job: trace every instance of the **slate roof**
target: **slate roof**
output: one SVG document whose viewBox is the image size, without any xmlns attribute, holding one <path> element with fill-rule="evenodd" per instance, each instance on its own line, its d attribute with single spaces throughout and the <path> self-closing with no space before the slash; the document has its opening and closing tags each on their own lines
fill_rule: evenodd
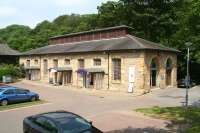
<svg viewBox="0 0 200 133">
<path fill-rule="evenodd" d="M 50 39 L 54 39 L 66 37 L 70 36 L 81 35 L 91 33 L 101 32 L 106 31 L 112 30 L 123 29 L 131 30 L 135 28 L 133 28 L 125 25 L 121 25 L 121 26 L 110 27 L 99 29 L 90 30 L 88 31 L 78 32 L 67 34 L 56 36 L 50 37 Z"/>
<path fill-rule="evenodd" d="M 127 36 L 116 38 L 106 39 L 100 40 L 96 40 L 80 42 L 76 42 L 63 44 L 50 45 L 43 47 L 31 50 L 31 51 L 24 52 L 22 55 L 34 55 L 51 54 L 70 53 L 78 53 L 93 52 L 110 51 L 114 51 L 138 50 L 158 50 L 162 51 L 179 52 L 178 50 L 160 45 L 161 44 L 154 43 L 140 38 L 130 35 L 125 35 Z"/>
<path fill-rule="evenodd" d="M 12 49 L 6 44 L 0 44 L 0 55 L 18 55 L 21 54 L 17 51 Z"/>
</svg>

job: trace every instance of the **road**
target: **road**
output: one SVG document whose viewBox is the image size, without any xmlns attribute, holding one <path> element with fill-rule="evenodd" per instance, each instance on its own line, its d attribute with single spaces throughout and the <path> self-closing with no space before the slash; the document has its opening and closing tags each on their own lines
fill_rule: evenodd
<svg viewBox="0 0 200 133">
<path fill-rule="evenodd" d="M 57 87 L 35 82 L 26 81 L 22 81 L 11 85 L 29 89 L 40 94 L 40 98 L 48 102 L 47 103 L 24 108 L 20 108 L 12 110 L 2 111 L 0 113 L 0 118 L 1 122 L 0 127 L 0 133 L 22 133 L 22 122 L 25 117 L 35 114 L 44 112 L 60 110 L 65 110 L 73 112 L 78 114 L 93 122 L 95 126 L 105 132 L 116 130 L 132 129 L 147 130 L 156 130 L 164 129 L 168 121 L 160 120 L 147 117 L 141 114 L 134 111 L 133 110 L 137 108 L 145 107 L 158 106 L 177 106 L 181 105 L 184 100 L 184 89 L 169 88 L 162 90 L 156 90 L 146 95 L 140 96 L 134 96 L 131 94 L 127 94 L 120 92 L 91 91 L 80 89 L 76 89 L 65 87 Z M 193 102 L 200 99 L 199 95 L 200 93 L 200 87 L 195 87 L 190 91 L 192 96 L 189 100 Z"/>
</svg>

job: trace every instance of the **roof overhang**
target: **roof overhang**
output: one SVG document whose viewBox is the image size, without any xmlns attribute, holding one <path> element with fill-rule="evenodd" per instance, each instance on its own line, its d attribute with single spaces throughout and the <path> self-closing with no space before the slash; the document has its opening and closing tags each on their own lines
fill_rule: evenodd
<svg viewBox="0 0 200 133">
<path fill-rule="evenodd" d="M 40 67 L 38 66 L 31 66 L 29 67 L 25 67 L 25 70 L 40 70 Z"/>
<path fill-rule="evenodd" d="M 49 71 L 52 72 L 61 72 L 68 71 L 72 71 L 72 68 L 70 67 L 53 67 L 55 68 L 50 68 Z"/>
<path fill-rule="evenodd" d="M 78 68 L 77 73 L 85 74 L 92 73 L 104 73 L 105 72 L 103 68 L 84 68 L 86 69 L 82 68 L 80 69 L 79 70 Z"/>
</svg>

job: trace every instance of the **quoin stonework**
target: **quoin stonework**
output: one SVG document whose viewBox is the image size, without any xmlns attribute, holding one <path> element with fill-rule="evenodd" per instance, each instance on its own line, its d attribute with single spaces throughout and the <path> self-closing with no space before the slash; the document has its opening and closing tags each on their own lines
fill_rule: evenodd
<svg viewBox="0 0 200 133">
<path fill-rule="evenodd" d="M 148 92 L 152 89 L 157 88 L 175 87 L 177 84 L 177 55 L 179 51 L 175 49 L 166 47 L 137 37 L 130 34 L 131 28 L 127 26 L 116 26 L 118 27 L 113 27 L 83 32 L 74 33 L 53 37 L 49 39 L 49 45 L 44 47 L 39 48 L 23 53 L 20 57 L 20 64 L 23 65 L 26 72 L 26 80 L 39 80 L 54 85 L 63 85 L 67 88 L 70 86 L 86 89 L 98 89 L 116 91 L 139 93 L 143 93 Z"/>
</svg>

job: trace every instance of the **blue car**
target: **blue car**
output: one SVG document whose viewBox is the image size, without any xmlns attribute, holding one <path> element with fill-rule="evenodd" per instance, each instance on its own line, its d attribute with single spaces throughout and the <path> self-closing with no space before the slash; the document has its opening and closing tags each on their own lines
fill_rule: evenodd
<svg viewBox="0 0 200 133">
<path fill-rule="evenodd" d="M 0 104 L 3 106 L 7 105 L 9 103 L 13 103 L 27 101 L 34 101 L 39 99 L 39 95 L 37 93 L 31 92 L 28 90 L 15 87 L 9 86 L 1 86 L 0 89 Z"/>
</svg>

